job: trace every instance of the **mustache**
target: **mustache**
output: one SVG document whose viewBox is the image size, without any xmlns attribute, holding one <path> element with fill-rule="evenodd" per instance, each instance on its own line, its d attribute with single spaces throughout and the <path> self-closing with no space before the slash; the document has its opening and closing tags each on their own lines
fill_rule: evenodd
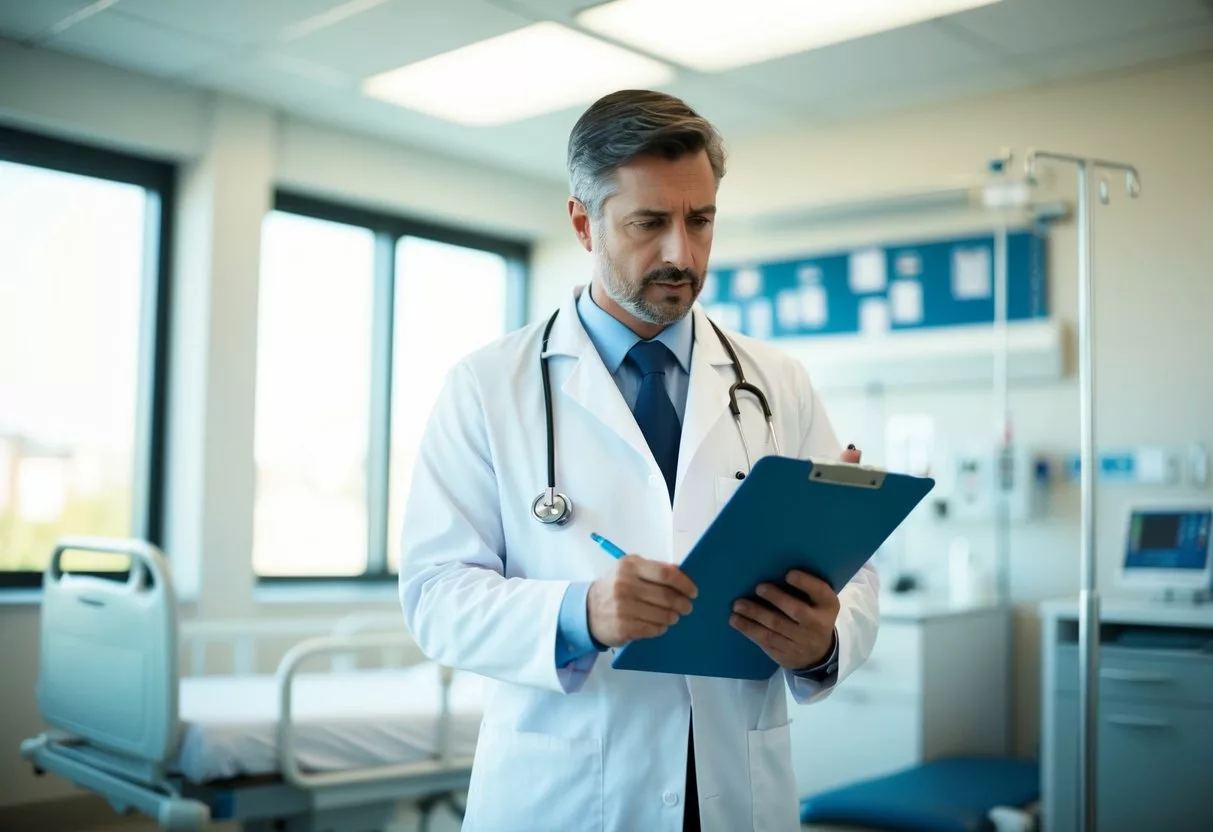
<svg viewBox="0 0 1213 832">
<path fill-rule="evenodd" d="M 687 283 L 696 288 L 702 280 L 693 269 L 680 269 L 670 266 L 654 270 L 646 274 L 642 281 L 642 286 L 646 287 L 656 283 Z"/>
</svg>

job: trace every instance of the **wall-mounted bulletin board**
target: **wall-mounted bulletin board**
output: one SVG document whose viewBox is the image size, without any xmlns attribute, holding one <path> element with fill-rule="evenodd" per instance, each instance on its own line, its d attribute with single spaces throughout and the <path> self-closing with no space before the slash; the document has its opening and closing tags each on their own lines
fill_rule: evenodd
<svg viewBox="0 0 1213 832">
<path fill-rule="evenodd" d="M 865 247 L 823 255 L 761 263 L 746 263 L 711 269 L 700 299 L 706 310 L 720 325 L 760 338 L 801 337 L 816 335 L 866 334 L 995 322 L 995 238 L 993 232 L 954 238 Z M 1007 235 L 1008 320 L 1016 321 L 1047 318 L 1046 239 L 1043 229 L 1011 229 Z"/>
</svg>

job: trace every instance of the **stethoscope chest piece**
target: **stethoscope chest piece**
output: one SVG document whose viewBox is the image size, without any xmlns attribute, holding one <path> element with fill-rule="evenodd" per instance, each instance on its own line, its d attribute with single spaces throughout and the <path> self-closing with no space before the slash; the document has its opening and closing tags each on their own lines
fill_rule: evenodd
<svg viewBox="0 0 1213 832">
<path fill-rule="evenodd" d="M 564 526 L 571 520 L 573 512 L 573 504 L 565 495 L 557 493 L 551 495 L 549 500 L 549 492 L 545 490 L 536 497 L 532 504 L 532 513 L 536 520 L 545 525 L 551 525 Z"/>
</svg>

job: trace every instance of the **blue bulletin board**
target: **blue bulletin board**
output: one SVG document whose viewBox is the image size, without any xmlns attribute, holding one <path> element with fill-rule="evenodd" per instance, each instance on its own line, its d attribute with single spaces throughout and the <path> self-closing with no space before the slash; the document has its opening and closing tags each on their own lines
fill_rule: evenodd
<svg viewBox="0 0 1213 832">
<path fill-rule="evenodd" d="M 708 313 L 723 326 L 760 338 L 850 334 L 994 323 L 994 237 L 991 233 L 886 246 L 876 245 L 823 255 L 761 263 L 744 263 L 710 270 L 700 299 Z M 1045 232 L 1037 229 L 1015 229 L 1007 233 L 1008 320 L 1047 318 L 1047 287 L 1045 275 Z"/>
</svg>

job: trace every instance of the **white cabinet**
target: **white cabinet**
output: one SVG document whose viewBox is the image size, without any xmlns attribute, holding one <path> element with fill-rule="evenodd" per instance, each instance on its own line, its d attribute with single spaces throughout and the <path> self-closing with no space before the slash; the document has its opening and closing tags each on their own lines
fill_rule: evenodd
<svg viewBox="0 0 1213 832">
<path fill-rule="evenodd" d="M 926 600 L 890 598 L 881 600 L 881 627 L 871 657 L 826 699 L 803 707 L 790 702 L 792 721 L 792 751 L 799 795 L 803 798 L 822 791 L 940 757 L 965 754 L 1007 754 L 1009 746 L 1009 699 L 1010 615 L 1006 608 L 983 605 L 958 607 Z"/>
</svg>

